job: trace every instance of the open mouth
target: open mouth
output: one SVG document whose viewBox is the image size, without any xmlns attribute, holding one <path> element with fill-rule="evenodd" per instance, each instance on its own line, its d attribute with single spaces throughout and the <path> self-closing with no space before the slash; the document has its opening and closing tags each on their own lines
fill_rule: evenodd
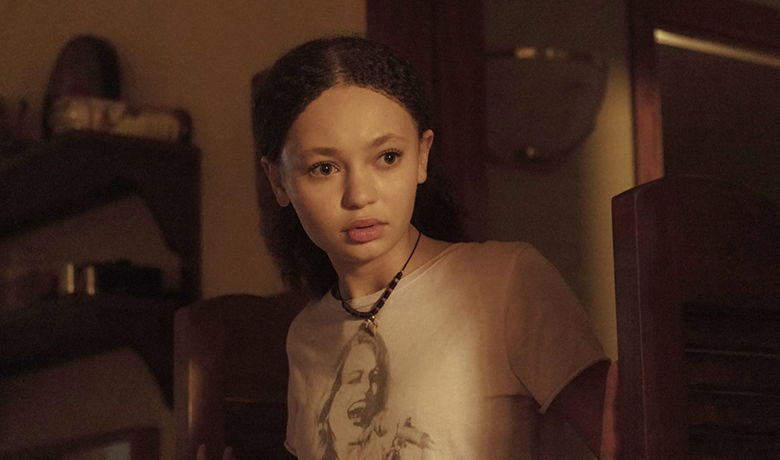
<svg viewBox="0 0 780 460">
<path fill-rule="evenodd" d="M 348 418 L 354 425 L 363 426 L 364 420 L 366 413 L 366 404 L 364 400 L 356 402 L 349 406 L 347 413 Z"/>
<path fill-rule="evenodd" d="M 382 236 L 383 230 L 383 224 L 375 219 L 367 219 L 354 222 L 347 228 L 345 232 L 349 240 L 354 243 L 365 243 L 376 240 Z"/>
<path fill-rule="evenodd" d="M 378 225 L 382 222 L 374 218 L 368 218 L 366 219 L 361 219 L 353 221 L 350 224 L 346 229 L 347 231 L 351 230 L 360 229 L 365 229 L 373 227 Z"/>
</svg>

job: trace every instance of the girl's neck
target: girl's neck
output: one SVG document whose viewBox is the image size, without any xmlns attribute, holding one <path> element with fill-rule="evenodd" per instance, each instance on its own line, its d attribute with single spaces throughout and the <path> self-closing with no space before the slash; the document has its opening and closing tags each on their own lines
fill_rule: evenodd
<svg viewBox="0 0 780 460">
<path fill-rule="evenodd" d="M 396 246 L 386 253 L 372 260 L 361 263 L 353 263 L 341 261 L 332 261 L 338 275 L 339 291 L 343 299 L 349 299 L 358 298 L 375 292 L 384 289 L 402 267 L 412 252 L 419 233 L 415 228 L 410 225 L 409 230 Z M 423 244 L 421 235 L 421 240 L 418 246 Z M 407 266 L 405 272 L 409 271 L 409 266 Z M 413 262 L 410 258 L 409 265 Z M 417 255 L 411 258 L 416 259 Z"/>
<path fill-rule="evenodd" d="M 418 230 L 412 227 L 403 244 L 399 244 L 397 249 L 381 257 L 359 265 L 351 264 L 333 264 L 339 276 L 339 291 L 343 299 L 353 299 L 362 297 L 385 289 L 394 276 L 400 271 L 413 249 L 418 236 Z M 404 270 L 404 275 L 408 275 L 447 247 L 451 243 L 435 240 L 422 235 L 412 257 Z"/>
</svg>

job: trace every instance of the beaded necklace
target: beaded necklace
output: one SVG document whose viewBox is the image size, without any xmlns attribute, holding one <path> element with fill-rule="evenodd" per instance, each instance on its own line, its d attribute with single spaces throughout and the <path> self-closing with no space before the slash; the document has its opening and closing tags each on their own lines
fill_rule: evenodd
<svg viewBox="0 0 780 460">
<path fill-rule="evenodd" d="M 374 336 L 378 327 L 378 323 L 376 316 L 382 308 L 402 277 L 403 273 L 415 252 L 422 236 L 418 229 L 418 236 L 414 246 L 408 258 L 402 268 L 390 282 L 371 310 L 364 312 L 359 311 L 350 306 L 341 296 L 338 281 L 332 291 L 334 296 L 341 301 L 342 306 L 346 312 L 352 316 L 360 318 L 365 320 L 364 326 Z"/>
</svg>

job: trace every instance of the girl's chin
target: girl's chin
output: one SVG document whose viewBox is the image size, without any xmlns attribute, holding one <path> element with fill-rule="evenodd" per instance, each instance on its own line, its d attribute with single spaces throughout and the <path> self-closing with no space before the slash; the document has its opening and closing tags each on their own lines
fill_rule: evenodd
<svg viewBox="0 0 780 460">
<path fill-rule="evenodd" d="M 368 232 L 365 234 L 358 234 L 358 238 L 365 236 L 367 241 L 358 244 L 354 239 L 342 233 L 341 238 L 329 245 L 328 249 L 324 249 L 332 261 L 338 261 L 346 263 L 358 263 L 360 264 L 370 262 L 392 251 L 394 247 L 393 242 L 397 237 L 400 242 L 404 238 L 389 234 L 385 229 L 381 229 L 381 236 L 375 238 Z"/>
<path fill-rule="evenodd" d="M 346 244 L 334 251 L 336 255 L 335 259 L 347 263 L 358 263 L 358 264 L 370 262 L 376 259 L 386 252 L 388 248 L 383 248 L 378 242 L 374 241 L 374 242 L 358 245 L 350 244 Z M 331 259 L 334 260 L 333 253 L 328 253 Z"/>
</svg>

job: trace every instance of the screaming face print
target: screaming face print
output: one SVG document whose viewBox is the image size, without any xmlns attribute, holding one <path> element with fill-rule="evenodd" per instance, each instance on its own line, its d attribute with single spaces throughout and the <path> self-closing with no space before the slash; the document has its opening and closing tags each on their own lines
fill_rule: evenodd
<svg viewBox="0 0 780 460">
<path fill-rule="evenodd" d="M 430 436 L 414 427 L 410 417 L 402 418 L 390 416 L 391 410 L 387 406 L 389 381 L 387 349 L 381 335 L 374 335 L 362 324 L 355 335 L 347 342 L 338 359 L 334 379 L 326 400 L 317 418 L 320 453 L 317 458 L 324 460 L 396 460 L 408 458 L 423 458 L 420 454 L 422 450 L 433 451 L 435 446 Z"/>
<path fill-rule="evenodd" d="M 340 375 L 341 385 L 334 396 L 332 408 L 335 416 L 334 424 L 343 426 L 345 431 L 351 426 L 366 428 L 378 411 L 376 396 L 378 388 L 377 377 L 379 373 L 375 356 L 369 344 L 359 344 L 352 349 L 344 362 Z"/>
</svg>

